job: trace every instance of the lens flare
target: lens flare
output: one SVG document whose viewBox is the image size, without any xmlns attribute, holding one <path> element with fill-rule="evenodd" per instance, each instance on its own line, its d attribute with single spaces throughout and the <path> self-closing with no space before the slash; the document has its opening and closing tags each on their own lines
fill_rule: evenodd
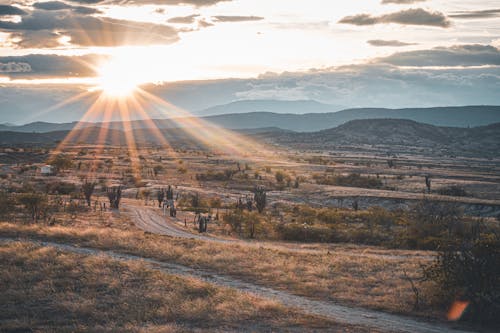
<svg viewBox="0 0 500 333">
<path fill-rule="evenodd" d="M 455 301 L 450 308 L 447 315 L 448 320 L 452 321 L 456 321 L 460 319 L 470 303 L 467 301 Z"/>
</svg>

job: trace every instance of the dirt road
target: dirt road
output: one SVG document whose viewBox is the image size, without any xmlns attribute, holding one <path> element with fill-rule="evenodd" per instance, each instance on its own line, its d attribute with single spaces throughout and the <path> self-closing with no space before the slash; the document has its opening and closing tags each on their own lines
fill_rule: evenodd
<svg viewBox="0 0 500 333">
<path fill-rule="evenodd" d="M 324 253 L 329 250 L 333 255 L 337 251 L 334 246 L 331 247 L 323 246 L 318 249 L 313 249 L 305 247 L 299 244 L 261 241 L 253 241 L 234 239 L 227 239 L 210 235 L 193 233 L 176 225 L 177 219 L 170 218 L 169 216 L 162 216 L 158 209 L 130 204 L 124 204 L 123 206 L 131 218 L 133 223 L 139 228 L 145 231 L 156 234 L 180 238 L 195 239 L 206 241 L 226 244 L 230 243 L 261 248 L 292 252 L 311 253 Z M 413 251 L 398 251 L 405 254 L 393 254 L 371 253 L 348 251 L 342 250 L 342 255 L 346 256 L 390 260 L 410 260 L 414 259 L 425 260 L 433 260 L 435 256 L 427 254 L 420 254 Z"/>
<path fill-rule="evenodd" d="M 150 268 L 171 274 L 190 277 L 206 281 L 220 286 L 232 288 L 257 295 L 263 298 L 275 300 L 289 307 L 298 309 L 303 312 L 330 318 L 339 323 L 352 324 L 375 328 L 383 331 L 394 332 L 439 333 L 466 333 L 467 331 L 457 330 L 442 324 L 425 322 L 406 317 L 361 308 L 344 306 L 329 302 L 313 300 L 281 291 L 261 286 L 220 275 L 206 270 L 196 269 L 181 265 L 168 263 L 142 257 L 120 253 L 112 251 L 107 251 L 84 247 L 78 247 L 68 244 L 30 240 L 21 240 L 31 242 L 39 245 L 52 247 L 64 251 L 89 255 L 100 255 L 109 257 L 119 261 L 140 261 L 147 264 Z M 0 238 L 0 245 L 20 240 L 11 238 Z"/>
</svg>

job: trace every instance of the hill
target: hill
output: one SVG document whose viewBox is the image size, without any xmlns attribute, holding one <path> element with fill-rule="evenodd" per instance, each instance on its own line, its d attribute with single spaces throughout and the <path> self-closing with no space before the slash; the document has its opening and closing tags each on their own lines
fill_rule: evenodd
<svg viewBox="0 0 500 333">
<path fill-rule="evenodd" d="M 266 138 L 280 144 L 303 149 L 328 149 L 328 147 L 349 146 L 356 146 L 385 147 L 389 150 L 396 148 L 409 150 L 416 149 L 421 153 L 443 153 L 460 155 L 489 156 L 500 156 L 500 123 L 472 128 L 442 127 L 420 123 L 411 120 L 395 119 L 365 119 L 363 120 L 353 120 L 335 128 L 309 133 L 297 133 L 291 134 L 284 132 L 271 134 Z"/>
<path fill-rule="evenodd" d="M 201 117 L 201 119 L 229 129 L 252 129 L 274 127 L 286 130 L 302 132 L 312 132 L 336 127 L 352 120 L 365 119 L 406 119 L 437 126 L 456 127 L 471 127 L 484 126 L 500 122 L 500 106 L 465 106 L 459 107 L 421 108 L 409 109 L 380 109 L 376 108 L 352 109 L 336 112 L 296 114 L 287 113 L 257 112 L 224 114 Z M 12 126 L 0 125 L 0 131 L 33 132 L 41 133 L 62 130 L 72 130 L 77 122 L 58 124 L 38 122 L 19 126 Z M 130 126 L 135 129 L 145 129 L 151 127 L 153 122 L 159 129 L 165 129 L 192 126 L 193 118 L 173 118 L 169 119 L 156 119 L 151 121 L 141 120 L 131 121 Z M 81 127 L 106 127 L 123 131 L 124 126 L 123 122 L 110 122 L 108 123 L 82 123 Z"/>
<path fill-rule="evenodd" d="M 500 156 L 500 123 L 472 128 L 442 127 L 401 119 L 367 119 L 363 120 L 353 120 L 334 128 L 313 132 L 306 132 L 300 133 L 272 127 L 236 130 L 240 133 L 273 143 L 300 149 L 326 150 L 330 148 L 348 147 L 357 148 L 365 146 L 395 152 L 413 151 L 422 154 L 438 154 L 496 157 Z M 200 143 L 187 131 L 181 128 L 162 129 L 161 133 L 165 140 L 160 140 L 155 132 L 146 128 L 133 129 L 133 136 L 138 144 L 162 144 L 166 141 L 171 145 L 178 148 L 195 147 L 201 147 Z M 113 145 L 127 145 L 126 136 L 124 130 L 94 127 L 89 127 L 71 131 L 70 143 L 86 143 L 90 144 L 101 143 Z M 0 132 L 0 145 L 53 144 L 65 139 L 70 131 L 59 131 L 44 133 L 33 133 L 7 132 Z"/>
</svg>

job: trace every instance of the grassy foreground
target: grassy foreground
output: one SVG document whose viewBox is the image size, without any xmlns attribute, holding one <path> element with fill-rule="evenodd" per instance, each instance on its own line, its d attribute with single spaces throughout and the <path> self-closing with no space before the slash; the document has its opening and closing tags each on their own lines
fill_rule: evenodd
<svg viewBox="0 0 500 333">
<path fill-rule="evenodd" d="M 421 270 L 419 260 L 403 258 L 388 259 L 375 257 L 352 256 L 349 251 L 332 253 L 324 252 L 312 253 L 253 247 L 234 244 L 220 244 L 191 240 L 177 239 L 144 233 L 132 226 L 126 230 L 112 227 L 100 228 L 93 226 L 58 226 L 26 225 L 10 223 L 0 223 L 0 236 L 15 237 L 28 237 L 62 242 L 132 254 L 182 264 L 187 266 L 204 268 L 251 282 L 322 300 L 333 300 L 346 304 L 406 314 L 439 317 L 441 313 L 424 305 L 417 312 L 413 307 L 414 296 L 410 284 L 405 275 L 414 278 L 418 288 L 423 288 L 418 279 Z"/>
<path fill-rule="evenodd" d="M 29 242 L 17 242 L 0 245 L 0 293 L 2 300 L 0 304 L 0 331 L 32 332 L 40 331 L 75 332 L 81 331 L 124 332 L 174 332 L 211 331 L 291 331 L 296 330 L 367 331 L 361 328 L 340 325 L 321 318 L 300 314 L 272 302 L 226 288 L 217 287 L 195 279 L 178 277 L 153 270 L 139 262 L 124 263 L 99 256 L 66 253 L 50 247 L 41 247 Z"/>
</svg>

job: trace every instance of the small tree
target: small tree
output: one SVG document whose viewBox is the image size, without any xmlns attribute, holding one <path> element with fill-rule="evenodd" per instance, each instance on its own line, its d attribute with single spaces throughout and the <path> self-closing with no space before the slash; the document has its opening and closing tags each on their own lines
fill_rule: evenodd
<svg viewBox="0 0 500 333">
<path fill-rule="evenodd" d="M 24 193 L 19 196 L 18 200 L 20 204 L 22 204 L 29 213 L 33 221 L 36 222 L 40 213 L 47 202 L 47 198 L 43 195 L 38 193 Z"/>
<path fill-rule="evenodd" d="M 107 191 L 108 198 L 110 203 L 110 207 L 115 209 L 119 209 L 119 205 L 121 200 L 122 191 L 121 186 L 117 186 L 119 187 L 108 188 Z"/>
<path fill-rule="evenodd" d="M 11 197 L 8 193 L 2 192 L 0 192 L 0 217 L 3 217 L 9 214 L 13 211 L 14 203 Z"/>
<path fill-rule="evenodd" d="M 91 198 L 95 188 L 96 183 L 95 182 L 91 182 L 85 181 L 82 186 L 82 190 L 84 194 L 86 200 L 89 207 L 91 206 Z"/>
<path fill-rule="evenodd" d="M 157 198 L 159 206 L 160 209 L 161 207 L 161 206 L 165 198 L 165 191 L 164 189 L 160 189 L 157 193 Z"/>
<path fill-rule="evenodd" d="M 160 173 L 164 170 L 164 167 L 161 165 L 157 165 L 153 167 L 154 176 L 156 177 Z"/>
<path fill-rule="evenodd" d="M 285 176 L 284 172 L 280 171 L 277 171 L 275 174 L 275 178 L 278 183 L 281 184 L 282 184 L 285 178 Z"/>
<path fill-rule="evenodd" d="M 256 204 L 256 207 L 259 213 L 262 213 L 265 208 L 267 201 L 266 190 L 262 187 L 257 187 L 254 191 L 254 200 Z"/>
<path fill-rule="evenodd" d="M 483 323 L 487 323 L 497 327 L 500 323 L 499 314 L 500 306 L 500 236 L 490 234 L 476 237 L 470 241 L 463 240 L 459 242 L 455 239 L 444 240 L 440 246 L 440 251 L 434 263 L 423 270 L 425 279 L 435 282 L 434 295 L 436 300 L 458 301 L 467 302 L 468 308 L 464 318 Z"/>
<path fill-rule="evenodd" d="M 428 193 L 431 193 L 431 179 L 429 175 L 426 175 L 425 178 L 425 182 L 427 189 Z"/>
<path fill-rule="evenodd" d="M 173 200 L 174 198 L 174 193 L 173 188 L 169 185 L 166 192 L 166 196 L 167 200 Z"/>
<path fill-rule="evenodd" d="M 50 159 L 48 163 L 49 164 L 53 166 L 56 170 L 57 171 L 61 171 L 67 169 L 69 169 L 73 167 L 73 161 L 71 157 L 65 154 L 58 154 Z"/>
</svg>

